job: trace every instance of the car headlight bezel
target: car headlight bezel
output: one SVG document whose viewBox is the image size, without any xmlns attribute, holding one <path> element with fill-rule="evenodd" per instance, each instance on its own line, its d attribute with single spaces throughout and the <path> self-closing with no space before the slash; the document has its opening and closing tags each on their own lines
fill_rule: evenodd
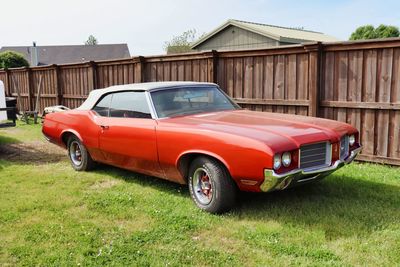
<svg viewBox="0 0 400 267">
<path fill-rule="evenodd" d="M 274 170 L 278 170 L 282 165 L 282 163 L 281 154 L 275 154 L 273 158 L 273 166 Z"/>
<path fill-rule="evenodd" d="M 286 152 L 282 154 L 281 161 L 284 167 L 289 167 L 292 161 L 291 157 L 291 153 L 290 152 Z"/>
</svg>

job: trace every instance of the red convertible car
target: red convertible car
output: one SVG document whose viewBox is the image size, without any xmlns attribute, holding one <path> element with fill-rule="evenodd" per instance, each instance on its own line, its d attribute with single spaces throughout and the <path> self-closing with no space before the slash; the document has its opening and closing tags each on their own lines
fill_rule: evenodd
<svg viewBox="0 0 400 267">
<path fill-rule="evenodd" d="M 283 189 L 321 179 L 346 164 L 350 163 L 361 150 L 358 131 L 353 127 L 345 123 L 324 119 L 293 115 L 249 111 L 242 109 L 229 98 L 216 84 L 191 82 L 158 82 L 113 86 L 108 88 L 93 90 L 85 102 L 77 109 L 46 115 L 42 131 L 48 140 L 66 148 L 73 168 L 78 171 L 85 171 L 91 169 L 96 161 L 141 173 L 188 185 L 191 196 L 198 207 L 209 212 L 218 213 L 229 210 L 234 204 L 237 190 L 259 192 L 266 192 Z"/>
</svg>

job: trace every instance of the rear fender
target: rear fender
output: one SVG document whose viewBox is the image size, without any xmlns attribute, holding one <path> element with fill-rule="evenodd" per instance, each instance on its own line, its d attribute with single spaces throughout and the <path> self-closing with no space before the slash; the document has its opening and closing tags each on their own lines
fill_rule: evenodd
<svg viewBox="0 0 400 267">
<path fill-rule="evenodd" d="M 66 141 L 68 140 L 64 140 L 65 133 L 66 134 L 72 134 L 76 136 L 82 143 L 84 143 L 82 138 L 80 134 L 76 131 L 72 129 L 66 129 L 61 132 L 60 139 L 65 146 L 66 148 L 67 144 Z"/>
</svg>

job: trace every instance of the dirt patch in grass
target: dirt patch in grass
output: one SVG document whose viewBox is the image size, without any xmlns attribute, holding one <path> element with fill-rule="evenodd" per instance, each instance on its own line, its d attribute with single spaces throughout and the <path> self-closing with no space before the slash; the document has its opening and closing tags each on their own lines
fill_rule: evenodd
<svg viewBox="0 0 400 267">
<path fill-rule="evenodd" d="M 30 164 L 28 163 L 37 164 L 44 164 L 52 162 L 57 162 L 62 161 L 67 159 L 65 150 L 55 145 L 42 141 L 29 141 L 31 142 L 4 144 L 0 145 L 0 159 L 18 163 Z"/>
<path fill-rule="evenodd" d="M 97 182 L 90 186 L 90 189 L 95 189 L 93 190 L 100 189 L 105 189 L 110 188 L 121 183 L 121 181 L 119 180 L 103 180 L 105 181 L 101 181 Z"/>
</svg>

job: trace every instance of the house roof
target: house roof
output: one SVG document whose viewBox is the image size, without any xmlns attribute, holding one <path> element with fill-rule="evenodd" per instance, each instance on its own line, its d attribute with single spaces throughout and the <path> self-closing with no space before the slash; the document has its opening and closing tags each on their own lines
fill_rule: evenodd
<svg viewBox="0 0 400 267">
<path fill-rule="evenodd" d="M 243 21 L 230 19 L 220 26 L 204 36 L 194 43 L 192 44 L 191 49 L 195 48 L 199 45 L 215 35 L 226 28 L 230 26 L 235 26 L 267 37 L 281 42 L 294 43 L 313 41 L 329 42 L 340 41 L 336 38 L 325 34 L 320 32 L 313 31 L 301 29 L 284 27 L 266 24 Z"/>
<path fill-rule="evenodd" d="M 68 63 L 78 63 L 83 61 L 108 60 L 112 59 L 129 58 L 130 54 L 127 44 L 101 44 L 97 45 L 77 45 L 43 46 L 37 46 L 38 54 L 38 59 L 39 65 L 63 64 Z M 8 51 L 11 50 L 23 54 L 26 59 L 32 66 L 31 62 L 32 46 L 5 46 L 0 49 L 0 52 Z"/>
<path fill-rule="evenodd" d="M 76 109 L 83 110 L 90 110 L 104 94 L 107 94 L 113 92 L 125 91 L 129 90 L 144 91 L 149 91 L 154 90 L 171 88 L 185 86 L 183 87 L 194 86 L 218 86 L 214 83 L 200 82 L 178 81 L 169 81 L 165 82 L 155 82 L 139 83 L 119 85 L 112 86 L 105 88 L 92 90 L 89 94 L 88 98 L 83 102 L 81 106 Z"/>
</svg>

